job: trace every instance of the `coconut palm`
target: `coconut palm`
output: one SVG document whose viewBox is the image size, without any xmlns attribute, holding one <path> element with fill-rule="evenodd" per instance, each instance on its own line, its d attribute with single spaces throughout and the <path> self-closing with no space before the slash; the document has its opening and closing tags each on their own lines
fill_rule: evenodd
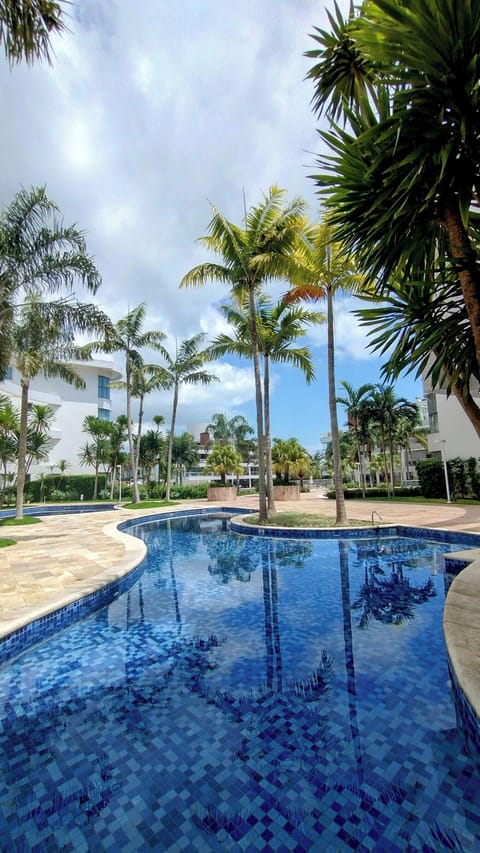
<svg viewBox="0 0 480 853">
<path fill-rule="evenodd" d="M 298 306 L 291 306 L 284 300 L 274 303 L 264 294 L 260 293 L 257 298 L 257 322 L 259 350 L 263 360 L 263 395 L 265 446 L 268 505 L 269 511 L 275 511 L 273 488 L 271 449 L 270 406 L 270 361 L 293 365 L 302 369 L 307 382 L 311 382 L 315 375 L 310 353 L 307 347 L 293 346 L 295 341 L 306 334 L 306 325 L 324 321 L 324 315 Z M 248 305 L 244 302 L 233 305 L 222 305 L 221 309 L 234 332 L 233 336 L 222 334 L 213 340 L 210 349 L 214 357 L 218 358 L 228 353 L 247 358 L 252 358 L 252 348 L 249 334 L 250 328 Z"/>
<path fill-rule="evenodd" d="M 167 456 L 166 500 L 170 500 L 170 493 L 172 462 L 173 445 L 179 396 L 179 392 L 182 385 L 193 385 L 198 384 L 207 385 L 219 380 L 216 376 L 207 372 L 203 366 L 211 360 L 208 350 L 200 348 L 205 339 L 205 333 L 198 333 L 190 338 L 183 340 L 176 349 L 174 358 L 168 352 L 164 351 L 164 358 L 165 362 L 163 366 L 166 383 L 165 387 L 173 388 L 173 399 Z"/>
<path fill-rule="evenodd" d="M 285 191 L 273 186 L 258 205 L 252 207 L 246 212 L 243 228 L 229 221 L 215 206 L 207 235 L 200 239 L 204 246 L 222 259 L 219 263 L 208 262 L 196 266 L 185 275 L 180 286 L 203 286 L 208 280 L 230 285 L 233 298 L 248 299 L 251 343 L 254 369 L 259 473 L 259 519 L 262 524 L 268 519 L 266 493 L 263 400 L 261 380 L 259 341 L 255 298 L 260 288 L 267 282 L 278 279 L 295 280 L 301 269 L 298 253 L 298 243 L 305 224 L 303 215 L 305 204 L 302 199 L 296 198 L 289 204 L 284 202 Z"/>
<path fill-rule="evenodd" d="M 360 481 L 362 492 L 362 496 L 365 497 L 365 476 L 363 455 L 361 446 L 362 422 L 366 420 L 364 416 L 365 412 L 365 402 L 369 394 L 374 389 L 372 384 L 366 383 L 356 389 L 348 382 L 343 380 L 340 382 L 345 392 L 345 396 L 337 397 L 337 402 L 345 407 L 347 414 L 349 426 L 353 429 L 355 437 L 360 473 Z"/>
<path fill-rule="evenodd" d="M 62 7 L 71 5 L 63 0 L 8 0 L 4 0 L 0 5 L 0 44 L 3 44 L 6 56 L 11 65 L 20 62 L 23 58 L 29 65 L 38 59 L 46 59 L 49 63 L 51 59 L 51 51 L 50 39 L 53 34 L 66 32 L 67 28 L 64 18 L 67 14 Z"/>
<path fill-rule="evenodd" d="M 13 346 L 13 331 L 19 307 L 30 293 L 69 291 L 79 282 L 94 294 L 102 280 L 92 258 L 87 255 L 84 234 L 74 226 L 65 227 L 58 218 L 59 210 L 56 204 L 48 198 L 44 187 L 35 187 L 28 190 L 22 188 L 0 215 L 0 378 L 4 377 L 9 364 Z M 54 322 L 57 302 L 44 304 L 43 311 L 46 317 L 52 304 L 52 322 Z"/>
<path fill-rule="evenodd" d="M 14 356 L 20 375 L 21 393 L 20 426 L 18 452 L 16 519 L 23 518 L 23 498 L 26 472 L 28 433 L 29 389 L 31 380 L 41 373 L 48 377 L 58 377 L 78 388 L 83 388 L 85 383 L 68 362 L 86 358 L 83 349 L 75 345 L 73 337 L 75 331 L 82 332 L 100 332 L 110 328 L 110 319 L 94 305 L 59 301 L 46 305 L 32 295 L 21 309 L 21 314 L 13 332 L 12 343 Z"/>
<path fill-rule="evenodd" d="M 337 239 L 344 243 L 348 251 L 355 253 L 359 264 L 380 295 L 389 293 L 393 282 L 423 287 L 427 285 L 444 296 L 443 314 L 449 315 L 451 303 L 442 289 L 448 279 L 464 309 L 478 370 L 480 366 L 480 222 L 477 190 L 480 174 L 480 95 L 477 72 L 480 62 L 480 4 L 453 0 L 370 0 L 361 4 L 358 13 L 330 34 L 337 45 L 323 43 L 311 74 L 318 89 L 317 112 L 335 116 L 339 103 L 338 75 L 340 71 L 342 42 L 348 37 L 367 62 L 369 78 L 378 97 L 368 112 L 365 97 L 352 98 L 344 113 L 350 127 L 346 130 L 334 125 L 320 133 L 330 152 L 319 161 L 323 173 L 314 176 L 325 202 Z M 425 348 L 432 344 L 437 362 L 443 348 L 438 346 L 440 330 L 448 353 L 452 351 L 446 324 L 432 336 L 432 325 L 417 329 Z M 463 346 L 463 323 L 454 336 L 460 343 L 456 365 L 465 354 L 470 362 L 470 346 Z M 337 76 L 332 74 L 331 61 L 338 59 Z"/>
<path fill-rule="evenodd" d="M 122 318 L 114 324 L 113 332 L 106 337 L 91 344 L 89 348 L 90 352 L 97 350 L 109 353 L 122 352 L 125 359 L 125 379 L 128 439 L 132 472 L 133 490 L 133 502 L 137 504 L 140 500 L 138 485 L 137 456 L 135 452 L 135 443 L 133 431 L 132 412 L 132 400 L 134 396 L 135 369 L 140 369 L 144 363 L 141 353 L 143 349 L 150 349 L 161 353 L 164 357 L 168 355 L 163 345 L 166 335 L 160 331 L 143 331 L 143 324 L 146 314 L 146 304 L 142 302 L 130 311 Z"/>
<path fill-rule="evenodd" d="M 339 432 L 336 399 L 334 328 L 334 296 L 341 290 L 355 294 L 361 292 L 363 283 L 357 269 L 355 258 L 346 252 L 343 245 L 332 241 L 332 231 L 327 223 L 320 223 L 309 230 L 304 246 L 304 266 L 308 270 L 309 282 L 293 288 L 283 297 L 291 304 L 303 299 L 327 299 L 327 359 L 329 407 L 334 467 L 334 486 L 336 498 L 336 525 L 346 525 L 347 519 L 343 486 L 343 476 L 339 440 Z"/>
</svg>

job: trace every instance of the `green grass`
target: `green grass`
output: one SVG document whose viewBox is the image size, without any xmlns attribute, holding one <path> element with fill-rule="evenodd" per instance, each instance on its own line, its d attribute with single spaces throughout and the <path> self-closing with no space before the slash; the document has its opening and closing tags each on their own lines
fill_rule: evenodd
<svg viewBox="0 0 480 853">
<path fill-rule="evenodd" d="M 14 516 L 0 519 L 0 526 L 21 526 L 25 525 L 41 523 L 41 519 L 37 517 L 31 516 L 25 516 L 24 518 L 17 520 L 13 517 Z"/>
<path fill-rule="evenodd" d="M 335 518 L 318 514 L 295 512 L 277 512 L 269 517 L 268 521 L 266 526 L 273 527 L 300 528 L 331 528 L 335 527 Z M 346 525 L 348 527 L 371 526 L 369 522 L 363 521 L 349 520 Z M 240 517 L 247 523 L 258 524 L 258 515 L 250 515 Z"/>
<path fill-rule="evenodd" d="M 123 508 L 132 509 L 136 509 L 159 508 L 163 507 L 176 506 L 178 503 L 178 501 L 171 501 L 149 500 L 144 500 L 137 503 L 132 503 L 122 504 Z"/>
<path fill-rule="evenodd" d="M 16 544 L 16 540 L 7 538 L 0 538 L 0 548 L 7 547 Z"/>
</svg>

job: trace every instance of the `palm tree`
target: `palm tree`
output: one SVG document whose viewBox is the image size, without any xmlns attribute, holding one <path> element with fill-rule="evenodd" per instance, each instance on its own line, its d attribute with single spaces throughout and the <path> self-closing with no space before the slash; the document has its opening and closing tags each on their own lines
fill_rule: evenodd
<svg viewBox="0 0 480 853">
<path fill-rule="evenodd" d="M 232 445 L 216 444 L 206 459 L 205 471 L 214 473 L 216 475 L 220 476 L 220 481 L 222 485 L 226 485 L 226 474 L 240 474 L 242 470 L 242 459 L 240 454 L 236 451 Z"/>
<path fill-rule="evenodd" d="M 381 447 L 384 463 L 384 471 L 385 481 L 390 495 L 389 481 L 391 485 L 391 491 L 394 496 L 394 455 L 398 430 L 403 431 L 406 424 L 410 424 L 412 434 L 419 422 L 419 414 L 416 404 L 410 402 L 402 397 L 396 397 L 393 385 L 377 384 L 371 392 L 365 407 L 365 416 L 376 424 L 379 431 Z M 389 456 L 389 465 L 387 465 L 387 449 Z"/>
<path fill-rule="evenodd" d="M 281 474 L 285 484 L 288 485 L 290 481 L 290 476 L 298 476 L 302 474 L 300 478 L 302 481 L 306 472 L 310 469 L 311 461 L 310 455 L 300 444 L 297 439 L 292 437 L 286 440 L 275 438 L 273 443 L 272 454 L 272 462 L 274 470 L 279 474 Z"/>
<path fill-rule="evenodd" d="M 345 407 L 347 414 L 349 426 L 353 428 L 356 443 L 360 474 L 360 481 L 362 492 L 362 497 L 365 498 L 365 476 L 363 455 L 361 445 L 362 425 L 362 421 L 365 421 L 365 403 L 369 394 L 373 389 L 373 385 L 368 383 L 361 385 L 357 390 L 349 383 L 343 380 L 340 383 L 345 390 L 346 396 L 342 397 L 337 397 L 337 402 Z"/>
<path fill-rule="evenodd" d="M 125 379 L 128 439 L 132 472 L 133 490 L 133 502 L 137 504 L 140 500 L 138 485 L 137 456 L 135 452 L 135 444 L 133 432 L 132 411 L 132 400 L 134 396 L 135 368 L 140 368 L 144 365 L 141 350 L 147 348 L 160 352 L 165 358 L 168 354 L 162 345 L 167 335 L 159 331 L 143 331 L 142 327 L 146 314 L 146 304 L 142 302 L 130 311 L 114 325 L 113 333 L 101 340 L 96 341 L 90 345 L 89 351 L 99 350 L 107 353 L 122 352 L 125 358 Z"/>
<path fill-rule="evenodd" d="M 8 469 L 9 464 L 16 461 L 18 448 L 19 418 L 19 413 L 14 407 L 9 399 L 5 395 L 0 395 L 0 460 L 2 468 L 2 486 L 0 504 L 4 500 L 6 492 Z"/>
<path fill-rule="evenodd" d="M 324 321 L 324 315 L 301 307 L 288 305 L 284 299 L 273 305 L 266 295 L 260 293 L 257 298 L 257 322 L 259 351 L 263 359 L 263 394 L 265 450 L 268 504 L 269 511 L 275 511 L 272 470 L 270 412 L 270 362 L 286 363 L 301 368 L 308 383 L 312 381 L 315 375 L 310 353 L 307 347 L 292 346 L 293 342 L 306 334 L 305 325 Z M 252 348 L 249 335 L 250 327 L 248 306 L 245 301 L 234 306 L 222 305 L 221 309 L 234 332 L 234 336 L 223 334 L 213 340 L 210 349 L 213 357 L 218 358 L 228 353 L 247 358 L 252 358 Z"/>
<path fill-rule="evenodd" d="M 59 210 L 55 203 L 48 198 L 44 186 L 27 190 L 21 189 L 0 216 L 0 378 L 4 377 L 9 364 L 13 346 L 13 332 L 19 300 L 24 301 L 29 294 L 45 291 L 51 293 L 67 289 L 70 293 L 74 283 L 80 283 L 94 294 L 99 287 L 101 278 L 92 259 L 87 255 L 84 234 L 74 226 L 66 227 L 58 220 Z M 57 303 L 45 303 L 43 310 L 46 317 L 51 304 L 53 313 L 58 310 Z"/>
<path fill-rule="evenodd" d="M 317 87 L 316 104 L 318 113 L 334 116 L 340 103 L 350 127 L 346 130 L 334 125 L 320 134 L 331 151 L 319 161 L 323 172 L 314 177 L 325 199 L 337 240 L 343 241 L 348 252 L 355 252 L 359 264 L 380 296 L 389 293 L 393 281 L 442 291 L 446 280 L 462 307 L 472 344 L 463 346 L 464 323 L 454 336 L 461 341 L 456 364 L 466 355 L 468 373 L 472 351 L 480 372 L 480 249 L 477 192 L 480 170 L 478 140 L 480 133 L 480 95 L 477 70 L 480 59 L 480 4 L 450 0 L 408 0 L 407 4 L 381 0 L 368 0 L 330 35 L 337 45 L 322 43 L 316 68 L 310 73 Z M 367 76 L 376 95 L 376 104 L 363 95 L 339 102 L 340 47 L 347 37 L 366 61 Z M 432 344 L 437 362 L 442 353 L 437 329 L 432 342 L 432 324 L 416 328 L 425 348 Z M 440 329 L 447 352 L 452 352 L 445 325 Z M 443 313 L 449 315 L 449 301 L 444 299 Z M 337 75 L 332 74 L 331 64 L 337 61 Z"/>
<path fill-rule="evenodd" d="M 453 393 L 480 437 L 480 407 L 472 395 L 472 383 L 480 381 L 480 369 L 477 361 L 473 337 L 464 304 L 456 286 L 456 280 L 446 275 L 442 282 L 436 281 L 416 282 L 390 281 L 389 292 L 383 295 L 381 303 L 376 302 L 374 307 L 360 308 L 354 312 L 360 319 L 360 324 L 369 328 L 370 348 L 387 357 L 381 370 L 387 380 L 393 381 L 406 373 L 415 371 L 416 375 L 431 379 L 433 388 L 440 386 L 445 388 L 447 395 Z"/>
<path fill-rule="evenodd" d="M 137 428 L 136 437 L 132 432 L 133 444 L 133 451 L 132 470 L 136 472 L 136 477 L 138 477 L 140 450 L 144 412 L 144 400 L 146 396 L 160 389 L 168 387 L 169 381 L 162 367 L 154 364 L 145 364 L 141 358 L 132 366 L 131 377 L 130 392 L 131 398 L 138 399 L 139 401 Z M 127 389 L 127 383 L 123 381 L 111 382 L 111 387 Z"/>
<path fill-rule="evenodd" d="M 358 272 L 354 258 L 347 253 L 341 244 L 332 242 L 332 231 L 327 223 L 321 223 L 311 228 L 304 246 L 304 262 L 309 278 L 308 284 L 295 287 L 285 296 L 287 302 L 292 303 L 304 299 L 316 300 L 326 297 L 327 305 L 327 358 L 329 407 L 334 467 L 334 486 L 336 497 L 336 525 L 343 525 L 347 524 L 347 517 L 344 497 L 342 463 L 340 450 L 336 399 L 334 328 L 334 295 L 342 290 L 355 294 L 361 292 L 362 280 Z"/>
<path fill-rule="evenodd" d="M 211 434 L 215 443 L 225 445 L 231 443 L 232 435 L 232 426 L 230 421 L 224 413 L 217 413 L 212 416 L 212 422 L 206 425 L 206 431 Z"/>
<path fill-rule="evenodd" d="M 64 12 L 61 4 L 70 5 L 64 0 L 13 0 L 5 0 L 0 5 L 0 42 L 4 48 L 6 56 L 11 65 L 20 62 L 23 58 L 29 64 L 38 59 L 46 59 L 50 64 L 50 38 L 52 34 L 65 32 L 67 27 L 64 21 Z"/>
<path fill-rule="evenodd" d="M 94 485 L 93 500 L 96 500 L 98 496 L 98 480 L 100 464 L 108 464 L 109 446 L 109 440 L 112 430 L 112 424 L 108 421 L 92 415 L 87 415 L 84 419 L 82 427 L 83 431 L 92 439 L 92 442 L 87 444 L 82 448 L 80 457 L 81 464 L 92 465 L 95 471 L 95 480 Z"/>
<path fill-rule="evenodd" d="M 104 331 L 110 327 L 109 318 L 94 305 L 60 301 L 46 305 L 32 295 L 27 301 L 21 311 L 20 319 L 14 329 L 12 340 L 15 360 L 20 373 L 21 394 L 20 425 L 18 452 L 16 519 L 23 519 L 23 499 L 26 474 L 28 430 L 29 390 L 31 380 L 42 372 L 46 377 L 55 376 L 78 388 L 84 388 L 84 382 L 67 361 L 74 359 L 80 360 L 85 358 L 84 351 L 73 343 L 73 332 Z"/>
<path fill-rule="evenodd" d="M 51 406 L 43 404 L 32 404 L 29 408 L 27 422 L 27 436 L 25 469 L 25 473 L 28 474 L 33 461 L 38 462 L 48 460 L 49 453 L 53 446 L 53 440 L 49 434 L 52 423 L 54 419 L 54 410 Z"/>
<path fill-rule="evenodd" d="M 173 387 L 174 394 L 173 398 L 171 422 L 168 442 L 167 465 L 166 500 L 170 500 L 170 492 L 173 446 L 180 387 L 185 384 L 191 385 L 198 384 L 207 385 L 219 380 L 216 376 L 204 370 L 204 365 L 211 360 L 208 351 L 200 348 L 205 338 L 205 333 L 198 333 L 195 335 L 182 341 L 176 349 L 175 358 L 171 357 L 168 352 L 164 352 L 165 365 L 163 366 L 166 383 L 164 387 Z"/>
<path fill-rule="evenodd" d="M 304 227 L 303 213 L 305 206 L 303 200 L 296 198 L 288 205 L 284 203 L 285 191 L 273 186 L 261 202 L 245 213 L 244 228 L 227 220 L 221 212 L 214 207 L 208 235 L 200 238 L 203 245 L 222 259 L 220 263 L 207 262 L 196 266 L 183 277 L 180 286 L 203 286 L 208 280 L 230 285 L 233 298 L 248 299 L 250 331 L 254 371 L 257 424 L 259 483 L 259 519 L 262 524 L 268 519 L 266 491 L 263 403 L 261 379 L 259 342 L 255 296 L 264 283 L 276 279 L 295 280 L 300 270 L 298 251 L 299 239 Z"/>
<path fill-rule="evenodd" d="M 117 468 L 125 461 L 126 457 L 123 447 L 128 435 L 127 428 L 127 419 L 126 415 L 119 415 L 116 420 L 110 423 L 110 431 L 108 439 L 109 472 L 111 485 L 110 497 L 112 501 L 114 496 L 115 479 Z"/>
<path fill-rule="evenodd" d="M 172 452 L 172 465 L 176 467 L 178 484 L 183 486 L 183 476 L 198 460 L 198 452 L 197 445 L 193 436 L 188 432 L 184 432 L 180 435 L 174 437 Z"/>
</svg>

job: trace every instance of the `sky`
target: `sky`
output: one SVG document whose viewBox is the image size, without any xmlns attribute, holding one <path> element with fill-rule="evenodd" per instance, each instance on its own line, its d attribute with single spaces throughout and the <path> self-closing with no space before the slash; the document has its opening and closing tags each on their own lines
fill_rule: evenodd
<svg viewBox="0 0 480 853">
<path fill-rule="evenodd" d="M 240 226 L 245 206 L 257 205 L 273 184 L 287 191 L 287 200 L 302 195 L 313 221 L 320 219 L 320 208 L 311 174 L 322 151 L 317 122 L 311 110 L 313 83 L 305 79 L 312 61 L 303 54 L 315 45 L 309 33 L 328 24 L 324 4 L 308 0 L 143 0 L 73 1 L 68 8 L 68 33 L 53 39 L 53 61 L 11 67 L 0 59 L 2 119 L 0 126 L 0 206 L 8 205 L 20 187 L 45 186 L 49 197 L 59 206 L 65 226 L 74 223 L 85 232 L 88 253 L 93 256 L 103 280 L 95 300 L 115 322 L 144 300 L 148 308 L 144 329 L 164 331 L 168 350 L 174 354 L 176 343 L 204 331 L 207 341 L 227 328 L 218 306 L 227 301 L 227 288 L 213 283 L 198 289 L 179 290 L 180 279 L 196 264 L 215 259 L 197 240 L 207 233 L 213 205 Z M 295 437 L 311 452 L 316 452 L 329 428 L 325 326 L 318 326 L 303 340 L 311 349 L 317 379 L 308 386 L 299 370 L 272 365 L 271 419 L 273 437 Z M 242 415 L 255 427 L 253 365 L 229 357 L 208 367 L 221 380 L 209 386 L 183 387 L 177 417 L 177 433 L 191 424 L 210 422 L 214 414 Z M 351 311 L 353 301 L 341 295 L 335 303 L 335 343 L 337 388 L 343 379 L 354 386 L 382 381 L 380 360 L 367 348 L 365 335 Z M 146 399 L 146 423 L 158 413 L 170 422 L 172 393 L 159 391 Z M 421 383 L 410 376 L 396 382 L 396 393 L 410 400 L 422 395 Z M 113 391 L 113 417 L 124 411 L 124 394 Z M 76 294 L 81 301 L 91 301 L 91 296 L 77 287 Z M 345 411 L 339 406 L 339 424 L 345 425 Z M 112 357 L 121 370 L 121 355 Z M 347 9 L 350 0 L 338 4 Z"/>
</svg>

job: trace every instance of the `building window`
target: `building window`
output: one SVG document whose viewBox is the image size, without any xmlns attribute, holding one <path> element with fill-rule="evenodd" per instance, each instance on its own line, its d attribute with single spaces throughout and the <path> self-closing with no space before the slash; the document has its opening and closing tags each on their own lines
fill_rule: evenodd
<svg viewBox="0 0 480 853">
<path fill-rule="evenodd" d="M 98 375 L 98 398 L 110 400 L 110 381 L 109 377 L 102 375 Z"/>
<path fill-rule="evenodd" d="M 12 367 L 8 367 L 5 374 L 4 379 L 7 380 L 12 380 L 13 378 L 13 371 Z"/>
<path fill-rule="evenodd" d="M 436 401 L 436 394 L 428 394 L 426 398 L 427 402 L 428 415 L 430 432 L 433 433 L 439 433 L 438 415 Z"/>
<path fill-rule="evenodd" d="M 110 411 L 106 409 L 100 408 L 98 408 L 98 418 L 105 421 L 109 421 L 110 419 Z"/>
</svg>

